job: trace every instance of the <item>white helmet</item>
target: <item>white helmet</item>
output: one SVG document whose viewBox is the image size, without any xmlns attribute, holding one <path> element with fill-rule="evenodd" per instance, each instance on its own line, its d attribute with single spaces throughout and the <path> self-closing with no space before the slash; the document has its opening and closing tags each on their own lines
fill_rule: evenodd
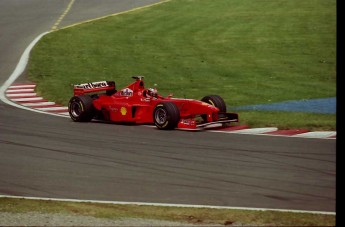
<svg viewBox="0 0 345 227">
<path fill-rule="evenodd" d="M 157 95 L 157 90 L 154 88 L 149 88 L 147 91 L 147 95 L 154 97 L 158 96 Z"/>
</svg>

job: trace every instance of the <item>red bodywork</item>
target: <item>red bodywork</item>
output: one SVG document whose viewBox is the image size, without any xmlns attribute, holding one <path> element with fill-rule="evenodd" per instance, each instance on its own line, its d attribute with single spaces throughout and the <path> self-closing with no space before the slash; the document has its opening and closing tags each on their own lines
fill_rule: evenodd
<svg viewBox="0 0 345 227">
<path fill-rule="evenodd" d="M 235 113 L 224 113 L 227 117 L 220 117 L 219 110 L 218 108 L 205 102 L 191 99 L 172 98 L 171 96 L 165 97 L 158 95 L 154 97 L 146 97 L 145 94 L 147 90 L 141 77 L 134 77 L 136 81 L 124 88 L 116 92 L 115 82 L 111 81 L 106 81 L 75 85 L 74 88 L 74 96 L 83 95 L 89 93 L 109 92 L 113 91 L 113 94 L 98 94 L 93 103 L 94 108 L 101 112 L 104 120 L 108 121 L 121 123 L 152 124 L 154 123 L 153 116 L 153 112 L 157 104 L 164 102 L 174 102 L 180 111 L 180 119 L 177 128 L 186 129 L 195 129 L 205 127 L 214 124 L 224 124 L 232 122 L 238 122 L 238 115 Z M 207 116 L 201 125 L 196 118 L 202 115 Z"/>
</svg>

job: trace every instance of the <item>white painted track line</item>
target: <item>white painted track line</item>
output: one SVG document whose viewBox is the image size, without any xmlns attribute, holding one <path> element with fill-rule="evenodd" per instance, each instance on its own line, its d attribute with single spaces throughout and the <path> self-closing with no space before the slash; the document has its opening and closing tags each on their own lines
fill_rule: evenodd
<svg viewBox="0 0 345 227">
<path fill-rule="evenodd" d="M 69 199 L 50 198 L 42 197 L 30 197 L 16 196 L 4 195 L 0 195 L 0 198 L 5 198 L 26 199 L 31 200 L 54 201 L 68 202 L 87 203 L 96 203 L 105 204 L 122 205 L 126 205 L 149 206 L 169 207 L 192 208 L 197 208 L 220 209 L 226 209 L 254 211 L 274 211 L 281 212 L 304 213 L 319 214 L 330 215 L 336 215 L 336 212 L 316 211 L 299 210 L 287 209 L 282 209 L 260 208 L 254 208 L 240 207 L 222 206 L 200 205 L 179 204 L 161 203 L 132 202 L 112 201 L 89 200 Z"/>
</svg>

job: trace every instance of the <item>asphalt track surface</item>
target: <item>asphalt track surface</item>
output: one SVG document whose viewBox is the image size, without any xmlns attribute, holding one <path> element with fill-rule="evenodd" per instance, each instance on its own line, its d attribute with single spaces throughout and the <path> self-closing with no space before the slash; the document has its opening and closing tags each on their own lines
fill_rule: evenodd
<svg viewBox="0 0 345 227">
<path fill-rule="evenodd" d="M 162 131 L 143 126 L 120 125 L 96 123 L 75 123 L 68 119 L 21 110 L 0 101 L 0 194 L 75 199 L 163 203 L 207 205 L 321 211 L 335 211 L 336 197 L 336 140 L 314 139 L 214 133 L 206 132 Z M 15 68 L 20 56 L 32 40 L 40 34 L 51 29 L 71 1 L 56 0 L 52 1 L 40 0 L 21 1 L 17 0 L 1 0 L 0 5 L 0 84 L 4 83 Z M 95 1 L 89 0 L 76 1 L 59 26 L 64 26 L 101 16 L 126 10 L 158 1 L 112 0 Z M 24 74 L 19 80 L 26 81 Z"/>
</svg>

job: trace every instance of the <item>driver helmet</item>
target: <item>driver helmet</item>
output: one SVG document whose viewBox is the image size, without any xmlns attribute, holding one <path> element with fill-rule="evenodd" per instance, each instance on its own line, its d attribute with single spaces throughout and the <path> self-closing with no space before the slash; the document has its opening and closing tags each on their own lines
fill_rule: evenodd
<svg viewBox="0 0 345 227">
<path fill-rule="evenodd" d="M 157 90 L 154 88 L 149 88 L 147 91 L 147 95 L 154 97 L 158 96 L 157 95 Z"/>
</svg>

